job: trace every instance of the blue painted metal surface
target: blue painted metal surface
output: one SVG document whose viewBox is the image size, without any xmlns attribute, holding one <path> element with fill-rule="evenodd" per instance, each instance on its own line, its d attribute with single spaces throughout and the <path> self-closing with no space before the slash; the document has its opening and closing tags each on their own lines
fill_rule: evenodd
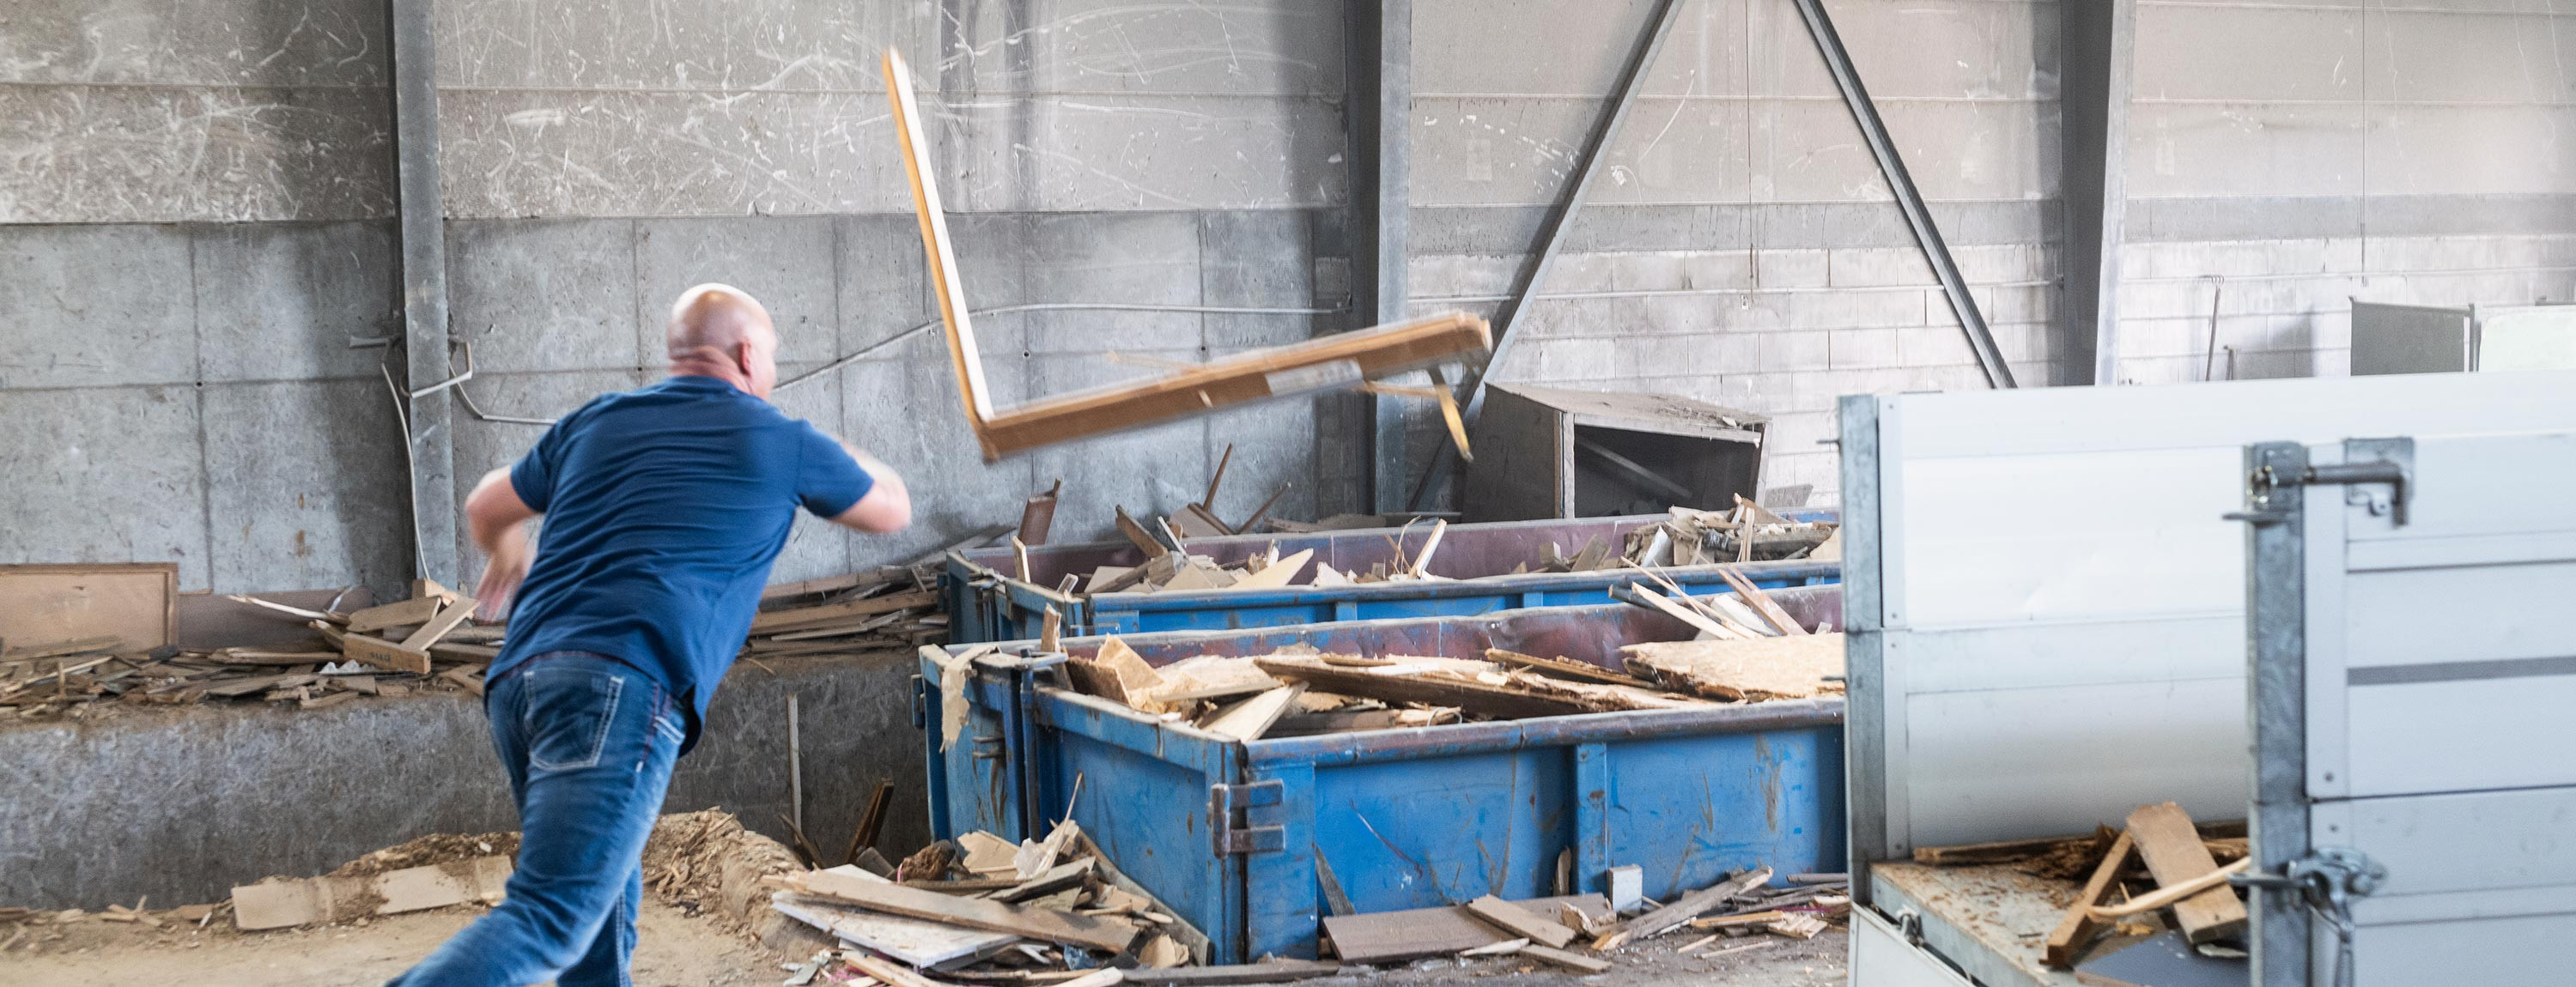
<svg viewBox="0 0 2576 987">
<path fill-rule="evenodd" d="M 1017 562 L 1008 548 L 951 553 L 942 576 L 942 590 L 956 643 L 1036 638 L 1050 606 L 1063 618 L 1066 635 L 1224 630 L 1355 620 L 1476 615 L 1513 609 L 1609 603 L 1611 588 L 1637 579 L 1627 571 L 1509 575 L 1516 566 L 1535 565 L 1551 543 L 1570 556 L 1596 537 L 1616 546 L 1628 530 L 1662 521 L 1664 514 L 1629 517 L 1460 524 L 1448 527 L 1429 571 L 1455 581 L 1410 581 L 1331 587 L 1074 595 L 1054 591 L 1067 574 L 1086 579 L 1100 566 L 1132 566 L 1145 561 L 1140 550 L 1122 541 L 1030 548 L 1030 580 L 1012 578 Z M 1418 524 L 1409 531 L 1378 529 L 1294 535 L 1242 535 L 1188 540 L 1189 551 L 1232 564 L 1277 543 L 1283 555 L 1313 549 L 1317 561 L 1355 572 L 1417 554 L 1430 529 Z M 1737 567 L 1739 573 L 1766 588 L 1839 582 L 1839 562 L 1769 562 Z M 1718 566 L 1665 567 L 1658 571 L 1695 593 L 1725 592 Z M 1838 520 L 1834 509 L 1783 511 L 1793 520 Z"/>
<path fill-rule="evenodd" d="M 1024 779 L 973 792 L 941 787 L 952 777 L 993 785 L 932 740 L 934 827 L 942 837 L 981 827 L 1013 839 L 1035 834 L 1068 811 L 1119 866 L 1212 938 L 1217 963 L 1317 954 L 1320 915 L 1319 855 L 1361 912 L 1432 906 L 1493 894 L 1509 898 L 1551 894 L 1558 855 L 1571 849 L 1580 890 L 1600 890 L 1611 865 L 1640 864 L 1649 896 L 1663 897 L 1711 883 L 1728 870 L 1766 864 L 1784 873 L 1835 869 L 1844 858 L 1841 700 L 1831 699 L 1597 714 L 1235 742 L 1060 688 L 1025 642 L 975 663 L 970 703 L 1009 706 L 1026 730 L 1004 766 Z M 1151 664 L 1202 654 L 1264 654 L 1291 642 L 1346 653 L 1476 657 L 1491 646 L 1615 666 L 1620 644 L 1689 638 L 1691 629 L 1656 611 L 1618 605 L 1521 610 L 1483 616 L 1369 621 L 1236 631 L 1121 635 Z M 1803 621 L 1841 623 L 1839 587 L 1781 590 L 1774 597 Z M 1279 849 L 1235 854 L 1219 846 L 1222 830 L 1262 831 Z M 937 667 L 925 658 L 927 721 L 938 723 Z M 1248 807 L 1222 812 L 1218 785 L 1247 795 Z M 1090 655 L 1100 638 L 1066 639 L 1065 653 Z M 989 791 L 1030 793 L 1017 805 L 989 798 Z"/>
</svg>

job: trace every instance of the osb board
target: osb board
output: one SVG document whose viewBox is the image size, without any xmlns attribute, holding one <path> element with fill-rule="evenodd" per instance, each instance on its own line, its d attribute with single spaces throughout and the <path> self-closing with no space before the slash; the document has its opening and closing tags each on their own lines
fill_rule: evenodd
<svg viewBox="0 0 2576 987">
<path fill-rule="evenodd" d="M 1874 903 L 1885 913 L 1912 907 L 1924 916 L 1926 940 L 1981 983 L 2002 987 L 2079 987 L 2071 972 L 2048 968 L 2042 960 L 2043 944 L 2077 894 L 2077 882 L 2027 874 L 2008 864 L 1940 867 L 1900 862 L 1882 862 L 1869 865 Z"/>
<path fill-rule="evenodd" d="M 1630 673 L 1677 685 L 1686 685 L 1701 695 L 1722 699 L 1804 698 L 1841 692 L 1841 682 L 1828 680 L 1826 676 L 1842 676 L 1845 670 L 1844 637 L 1840 632 L 1740 640 L 1703 640 L 1625 645 L 1620 650 Z"/>
<path fill-rule="evenodd" d="M 124 563 L 120 564 L 34 564 L 0 565 L 0 647 L 18 648 L 110 635 L 120 638 L 120 651 L 146 651 L 175 641 L 176 563 Z"/>
</svg>

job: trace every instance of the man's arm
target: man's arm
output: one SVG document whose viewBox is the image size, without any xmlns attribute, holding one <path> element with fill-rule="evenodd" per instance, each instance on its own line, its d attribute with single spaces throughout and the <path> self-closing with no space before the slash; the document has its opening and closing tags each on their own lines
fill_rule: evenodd
<svg viewBox="0 0 2576 987">
<path fill-rule="evenodd" d="M 486 473 L 469 495 L 465 508 L 471 538 L 489 557 L 475 595 L 479 603 L 477 617 L 489 622 L 507 615 L 510 599 L 526 573 L 535 551 L 526 523 L 539 515 L 519 497 L 506 467 Z"/>
<path fill-rule="evenodd" d="M 840 445 L 859 463 L 873 482 L 868 492 L 849 508 L 831 519 L 833 523 L 865 533 L 892 533 L 904 529 L 911 522 L 911 504 L 907 489 L 897 473 L 880 461 L 843 441 Z"/>
</svg>

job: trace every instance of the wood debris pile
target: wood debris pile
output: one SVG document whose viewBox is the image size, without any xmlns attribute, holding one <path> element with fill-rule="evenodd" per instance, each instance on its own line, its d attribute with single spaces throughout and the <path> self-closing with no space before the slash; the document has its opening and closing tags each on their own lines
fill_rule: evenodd
<svg viewBox="0 0 2576 987">
<path fill-rule="evenodd" d="M 1630 710 L 1676 709 L 1840 694 L 1842 690 L 1842 635 L 1805 629 L 1757 587 L 1742 582 L 1735 597 L 1663 597 L 1633 586 L 1632 593 L 1704 626 L 1704 640 L 1639 644 L 1620 648 L 1623 668 L 1488 648 L 1481 660 L 1425 656 L 1328 654 L 1302 644 L 1257 657 L 1196 655 L 1155 667 L 1115 635 L 1088 656 L 1071 657 L 1063 667 L 1071 688 L 1158 718 L 1237 740 Z M 932 655 L 945 666 L 961 669 L 977 652 L 955 657 Z M 1041 651 L 1055 650 L 1052 639 L 1041 639 Z"/>
<path fill-rule="evenodd" d="M 1937 866 L 2009 865 L 2030 873 L 2063 880 L 2083 879 L 2060 923 L 2044 943 L 2043 960 L 2051 966 L 2071 969 L 2103 934 L 2150 935 L 2169 930 L 2191 946 L 2215 944 L 2240 946 L 2249 922 L 2245 903 L 2227 879 L 2249 866 L 2247 833 L 2243 822 L 2197 824 L 2174 802 L 2137 807 L 2121 830 L 2101 825 L 2094 834 L 1961 845 L 1915 848 L 1914 862 Z"/>
<path fill-rule="evenodd" d="M 1633 895 L 1643 876 L 1634 866 L 1613 870 L 1614 894 L 1621 884 L 1619 871 L 1629 872 L 1628 900 L 1616 903 L 1598 894 L 1564 895 L 1513 902 L 1489 896 L 1451 907 L 1359 914 L 1336 914 L 1323 919 L 1324 938 L 1343 963 L 1367 965 L 1404 962 L 1438 956 L 1513 956 L 1584 975 L 1606 972 L 1613 964 L 1603 956 L 1627 946 L 1688 929 L 1704 933 L 1677 949 L 1678 953 L 1714 955 L 1756 946 L 1709 950 L 1723 940 L 1764 934 L 1795 939 L 1807 939 L 1848 918 L 1848 881 L 1840 874 L 1794 875 L 1787 885 L 1773 886 L 1769 867 L 1739 872 L 1711 886 L 1680 895 L 1668 903 L 1654 903 Z"/>
<path fill-rule="evenodd" d="M 1791 560 L 1838 561 L 1842 555 L 1838 524 L 1831 522 L 1791 521 L 1738 495 L 1736 507 L 1725 511 L 1706 511 L 1674 506 L 1667 521 L 1627 532 L 1622 556 L 1628 563 L 1645 566 L 1673 566 Z"/>
<path fill-rule="evenodd" d="M 1056 825 L 1046 838 L 1015 844 L 981 831 L 933 844 L 892 867 L 871 852 L 860 863 L 774 875 L 762 882 L 773 889 L 770 907 L 831 937 L 838 944 L 793 967 L 790 983 L 838 983 L 870 978 L 889 987 L 958 983 L 1103 987 L 1123 981 L 1126 970 L 1161 970 L 1188 966 L 1207 957 L 1207 938 L 1124 874 L 1070 820 Z"/>
<path fill-rule="evenodd" d="M 122 650 L 119 638 L 104 636 L 0 650 L 0 704 L 25 717 L 48 717 L 95 702 L 192 705 L 209 699 L 288 704 L 301 709 L 324 708 L 365 697 L 463 691 L 481 695 L 485 670 L 506 642 L 507 624 L 480 624 L 470 619 L 478 603 L 432 581 L 419 580 L 409 599 L 347 611 L 298 607 L 254 596 L 227 596 L 228 600 L 302 621 L 313 636 L 289 645 L 187 649 L 167 645 L 144 653 Z M 945 640 L 947 617 L 939 612 L 934 569 L 894 567 L 767 587 L 741 655 L 751 659 L 908 648 Z"/>
</svg>

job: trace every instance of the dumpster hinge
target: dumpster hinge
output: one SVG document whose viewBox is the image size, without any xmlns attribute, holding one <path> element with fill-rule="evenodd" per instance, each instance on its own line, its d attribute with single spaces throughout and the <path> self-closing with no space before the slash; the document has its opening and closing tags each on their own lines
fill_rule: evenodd
<svg viewBox="0 0 2576 987">
<path fill-rule="evenodd" d="M 1209 827 L 1215 853 L 1220 856 L 1282 851 L 1285 847 L 1284 826 L 1251 826 L 1242 821 L 1241 814 L 1249 808 L 1281 804 L 1284 785 L 1281 780 L 1273 779 L 1237 785 L 1221 784 L 1211 785 L 1208 806 Z"/>
</svg>

